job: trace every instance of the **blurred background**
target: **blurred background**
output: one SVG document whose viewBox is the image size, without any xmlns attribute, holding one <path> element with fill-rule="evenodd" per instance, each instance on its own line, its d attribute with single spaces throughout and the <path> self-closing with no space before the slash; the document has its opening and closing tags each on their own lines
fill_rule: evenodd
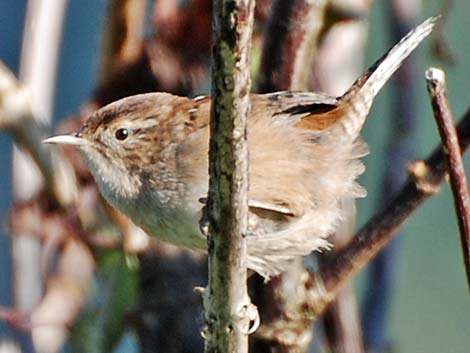
<svg viewBox="0 0 470 353">
<path fill-rule="evenodd" d="M 382 286 L 386 293 L 370 286 L 376 281 L 372 271 L 364 271 L 355 282 L 361 305 L 362 321 L 367 331 L 365 341 L 378 352 L 429 353 L 467 353 L 470 348 L 470 301 L 452 198 L 448 185 L 443 185 L 441 192 L 427 202 L 407 221 L 402 233 L 394 242 L 392 254 L 386 259 L 392 263 L 385 271 L 387 279 Z M 79 314 L 68 325 L 73 336 L 59 349 L 63 351 L 129 352 L 138 351 L 139 339 L 124 325 L 110 322 L 116 317 L 103 313 L 111 295 L 126 297 L 109 310 L 128 321 L 134 329 L 142 324 L 135 316 L 142 308 L 136 309 L 136 302 L 145 300 L 145 295 L 136 293 L 146 280 L 145 275 L 136 274 L 152 264 L 135 265 L 135 258 L 123 255 L 119 250 L 110 250 L 93 254 L 98 264 L 88 295 Z M 55 127 L 66 117 L 90 110 L 116 96 L 106 84 L 101 70 L 105 21 L 111 1 L 69 0 L 66 8 L 56 76 L 52 115 Z M 424 72 L 430 66 L 443 67 L 446 72 L 450 100 L 456 120 L 468 109 L 469 103 L 470 39 L 468 35 L 470 1 L 424 0 L 408 21 L 415 23 L 448 9 L 442 29 L 452 60 L 440 60 L 431 54 L 432 40 L 426 40 L 419 50 L 413 64 L 416 70 L 414 99 L 404 105 L 415 112 L 416 121 L 407 142 L 408 160 L 423 158 L 430 153 L 439 140 L 425 85 Z M 358 226 L 364 224 L 380 207 L 390 185 L 383 179 L 388 167 L 398 165 L 397 159 L 390 155 L 390 131 L 394 130 L 391 121 L 397 118 L 398 95 L 389 83 L 377 99 L 365 128 L 364 137 L 372 151 L 365 159 L 367 170 L 360 180 L 368 189 L 368 197 L 358 202 Z M 18 74 L 27 1 L 2 0 L 0 4 L 0 59 L 13 73 Z M 359 16 L 367 25 L 365 52 L 362 65 L 368 66 L 396 41 L 392 33 L 390 5 L 388 1 L 374 1 L 367 16 Z M 14 308 L 16 295 L 13 290 L 14 271 L 10 232 L 3 226 L 0 238 L 0 305 L 5 308 Z M 209 91 L 206 69 L 201 68 L 208 64 L 207 56 L 195 59 L 198 54 L 186 50 L 187 60 L 192 62 L 190 78 L 183 82 L 173 83 L 160 77 L 159 85 L 149 87 L 171 87 L 173 92 L 194 95 Z M 13 203 L 11 168 L 12 140 L 6 133 L 0 133 L 0 215 L 5 225 Z M 34 350 L 27 331 L 11 324 L 22 320 L 9 311 L 0 325 L 0 339 L 19 341 L 25 352 Z M 151 0 L 145 6 L 145 34 L 171 38 L 171 21 L 166 22 L 157 16 Z M 193 284 L 205 284 L 203 269 L 188 286 L 190 292 Z M 188 32 L 201 32 L 204 21 L 194 21 Z M 189 347 L 173 347 L 154 351 L 190 352 Z M 167 55 L 163 63 L 171 62 L 168 53 L 159 47 L 145 50 Z M 114 341 L 104 345 L 96 335 L 112 336 Z M 326 85 L 318 76 L 311 85 L 325 89 Z M 179 7 L 190 7 L 191 0 L 175 1 Z M 174 38 L 171 49 L 178 54 L 179 38 Z M 51 262 L 58 262 L 63 249 L 59 247 Z M 199 327 L 203 319 L 195 313 L 194 326 Z M 260 52 L 255 49 L 254 66 L 259 65 Z M 157 266 L 161 271 L 172 264 L 158 262 Z M 158 325 L 167 325 L 165 319 L 160 316 Z M 258 14 L 260 26 L 267 20 Z M 168 1 L 155 1 L 163 7 Z M 371 309 L 378 300 L 379 309 Z M 403 165 L 392 169 L 403 170 Z"/>
</svg>

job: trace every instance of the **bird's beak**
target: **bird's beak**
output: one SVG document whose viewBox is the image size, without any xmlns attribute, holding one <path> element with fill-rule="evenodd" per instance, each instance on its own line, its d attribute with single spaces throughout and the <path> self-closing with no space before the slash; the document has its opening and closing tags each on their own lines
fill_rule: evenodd
<svg viewBox="0 0 470 353">
<path fill-rule="evenodd" d="M 79 146 L 84 145 L 85 141 L 80 135 L 79 133 L 71 133 L 73 134 L 63 135 L 59 135 L 48 138 L 43 140 L 42 143 L 49 144 L 61 144 Z"/>
</svg>

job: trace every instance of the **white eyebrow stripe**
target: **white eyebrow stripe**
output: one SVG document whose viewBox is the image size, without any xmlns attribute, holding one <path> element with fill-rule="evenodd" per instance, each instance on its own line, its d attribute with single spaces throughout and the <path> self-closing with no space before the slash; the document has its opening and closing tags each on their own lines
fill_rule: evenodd
<svg viewBox="0 0 470 353">
<path fill-rule="evenodd" d="M 130 127 L 134 130 L 137 129 L 146 129 L 154 126 L 158 126 L 159 124 L 158 120 L 156 119 L 147 119 L 143 120 L 139 120 L 133 121 Z"/>
</svg>

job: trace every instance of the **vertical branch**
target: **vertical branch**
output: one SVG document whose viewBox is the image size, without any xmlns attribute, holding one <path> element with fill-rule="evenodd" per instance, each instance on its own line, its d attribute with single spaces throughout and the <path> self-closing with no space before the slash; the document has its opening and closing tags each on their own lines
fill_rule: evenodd
<svg viewBox="0 0 470 353">
<path fill-rule="evenodd" d="M 36 197 L 44 178 L 47 195 L 60 207 L 67 207 L 75 200 L 77 188 L 73 169 L 55 152 L 41 145 L 46 124 L 50 123 L 53 104 L 53 91 L 62 20 L 65 10 L 65 1 L 44 1 L 29 1 L 23 44 L 23 48 L 20 75 L 23 82 L 19 82 L 4 65 L 0 62 L 0 128 L 5 129 L 23 150 L 15 149 L 13 166 L 15 202 L 29 201 Z M 29 352 L 47 347 L 59 347 L 67 335 L 67 326 L 75 317 L 83 301 L 92 271 L 93 261 L 86 247 L 78 245 L 73 251 L 65 251 L 60 260 L 58 273 L 43 286 L 40 276 L 40 245 L 36 231 L 40 229 L 49 236 L 54 232 L 47 228 L 45 218 L 34 227 L 19 229 L 12 228 L 12 252 L 15 304 L 17 310 L 31 313 L 31 334 L 20 332 L 17 336 L 24 352 Z M 62 269 L 61 265 L 75 260 L 79 258 L 81 267 L 79 273 Z M 59 282 L 65 279 L 66 283 L 74 283 L 74 288 L 69 292 L 70 286 L 59 286 Z M 65 310 L 55 310 L 64 300 L 69 304 Z M 37 325 L 37 323 L 54 321 L 54 325 Z M 41 170 L 42 176 L 36 172 L 37 166 Z M 39 304 L 44 286 L 45 294 Z"/>
<path fill-rule="evenodd" d="M 368 33 L 368 19 L 372 2 L 367 0 L 335 0 L 328 3 L 324 20 L 325 24 L 321 37 L 321 42 L 314 60 L 313 76 L 312 78 L 314 91 L 319 91 L 327 93 L 334 96 L 340 96 L 350 87 L 352 83 L 362 72 L 364 68 L 364 53 L 367 41 Z"/>
<path fill-rule="evenodd" d="M 52 118 L 54 90 L 60 40 L 61 38 L 63 21 L 67 0 L 29 0 L 28 4 L 25 27 L 22 46 L 19 80 L 30 90 L 31 98 L 31 103 L 35 119 L 44 123 L 50 123 Z"/>
<path fill-rule="evenodd" d="M 451 186 L 452 188 L 460 232 L 462 249 L 468 284 L 470 289 L 470 198 L 458 139 L 446 90 L 445 74 L 442 70 L 431 68 L 426 71 L 426 80 L 434 114 L 441 138 L 447 160 Z"/>
<path fill-rule="evenodd" d="M 101 68 L 101 77 L 102 85 L 106 84 L 119 68 L 125 64 L 136 60 L 141 52 L 143 37 L 143 29 L 146 1 L 142 0 L 111 0 L 108 5 L 108 13 L 104 35 L 104 47 Z"/>
<path fill-rule="evenodd" d="M 47 123 L 51 121 L 55 76 L 60 38 L 66 1 L 46 0 L 30 0 L 28 4 L 22 50 L 20 70 L 20 78 L 30 93 L 32 115 L 38 122 Z M 39 300 L 42 288 L 39 270 L 39 245 L 36 239 L 26 234 L 16 234 L 12 239 L 12 252 L 15 306 L 21 310 L 30 310 Z M 16 201 L 28 200 L 38 192 L 41 186 L 42 178 L 31 158 L 17 149 L 13 150 L 13 196 Z M 25 342 L 30 341 L 27 337 Z"/>
<path fill-rule="evenodd" d="M 25 26 L 23 37 L 19 79 L 28 91 L 32 115 L 37 122 L 44 124 L 49 124 L 52 118 L 54 87 L 60 37 L 66 1 L 42 0 L 30 0 L 28 3 Z M 36 166 L 29 157 L 15 148 L 13 152 L 13 196 L 15 200 L 28 200 L 41 188 L 42 178 Z M 23 293 L 34 293 L 35 291 L 27 290 Z"/>
<path fill-rule="evenodd" d="M 286 1 L 282 0 L 273 0 L 270 17 L 266 29 L 260 73 L 257 85 L 259 92 L 269 92 L 283 89 L 298 90 L 305 90 L 310 77 L 311 68 L 310 63 L 315 53 L 315 46 L 318 42 L 318 38 L 323 27 L 323 16 L 327 1 L 321 0 L 317 1 L 299 0 Z"/>
<path fill-rule="evenodd" d="M 212 98 L 209 168 L 210 175 L 207 214 L 209 225 L 208 247 L 209 251 L 209 278 L 207 302 L 205 306 L 205 317 L 207 328 L 206 352 L 247 352 L 249 323 L 248 312 L 250 306 L 246 284 L 246 243 L 244 237 L 247 230 L 248 214 L 248 152 L 246 122 L 250 107 L 249 95 L 250 87 L 250 72 L 249 68 L 250 46 L 254 13 L 254 0 L 213 0 L 213 35 L 214 41 L 212 71 Z"/>
</svg>

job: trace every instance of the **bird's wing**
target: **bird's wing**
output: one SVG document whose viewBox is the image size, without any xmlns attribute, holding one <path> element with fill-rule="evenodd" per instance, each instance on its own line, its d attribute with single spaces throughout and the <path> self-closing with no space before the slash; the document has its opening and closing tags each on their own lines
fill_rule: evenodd
<svg viewBox="0 0 470 353">
<path fill-rule="evenodd" d="M 250 195 L 249 206 L 251 211 L 271 219 L 301 216 L 313 203 L 312 189 L 312 181 L 322 168 L 319 164 L 324 149 L 320 148 L 319 153 L 310 143 L 322 126 L 328 125 L 321 118 L 337 108 L 337 99 L 323 94 L 294 92 L 278 92 L 264 95 L 252 94 L 252 110 L 249 121 L 250 159 Z M 195 101 L 190 109 L 194 114 L 193 120 L 188 122 L 196 125 L 196 129 L 187 135 L 177 149 L 179 173 L 188 185 L 200 185 L 201 194 L 197 197 L 204 197 L 207 186 L 207 162 L 209 131 L 207 126 L 210 106 L 209 98 L 202 98 Z M 313 132 L 307 135 L 298 132 L 297 125 Z M 187 129 L 195 129 L 189 125 Z"/>
<path fill-rule="evenodd" d="M 279 92 L 260 95 L 253 95 L 252 98 L 257 104 L 255 104 L 252 113 L 255 119 L 260 116 L 269 112 L 276 123 L 281 125 L 294 126 L 310 130 L 321 131 L 331 126 L 341 117 L 339 103 L 338 99 L 322 93 L 281 91 L 283 92 Z"/>
</svg>

